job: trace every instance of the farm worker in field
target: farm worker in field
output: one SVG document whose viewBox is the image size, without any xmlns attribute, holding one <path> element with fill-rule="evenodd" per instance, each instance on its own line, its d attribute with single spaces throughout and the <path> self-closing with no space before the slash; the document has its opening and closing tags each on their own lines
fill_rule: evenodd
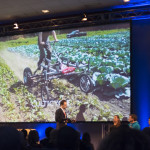
<svg viewBox="0 0 150 150">
<path fill-rule="evenodd" d="M 49 38 L 49 37 L 51 33 L 52 32 L 39 32 L 38 39 L 38 44 L 40 51 L 40 57 L 38 63 L 38 67 L 39 67 L 45 57 L 45 54 L 46 56 L 46 58 L 51 59 L 51 50 L 52 52 L 50 43 Z M 53 29 L 52 33 L 54 40 L 54 41 L 58 41 L 56 34 L 56 33 Z M 45 53 L 45 49 L 47 53 L 47 56 Z"/>
</svg>

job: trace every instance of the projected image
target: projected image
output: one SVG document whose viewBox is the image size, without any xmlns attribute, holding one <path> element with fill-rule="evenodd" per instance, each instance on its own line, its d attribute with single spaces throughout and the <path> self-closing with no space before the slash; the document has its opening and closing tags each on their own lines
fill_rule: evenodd
<svg viewBox="0 0 150 150">
<path fill-rule="evenodd" d="M 67 111 L 68 117 L 77 121 L 112 121 L 114 116 L 115 115 L 119 115 L 122 120 L 126 120 L 130 113 L 130 33 L 130 26 L 127 22 L 122 24 L 113 24 L 80 28 L 75 28 L 35 33 L 5 37 L 0 37 L 0 114 L 1 112 L 0 122 L 55 122 L 55 111 L 60 107 L 59 104 L 61 100 L 66 100 L 68 105 Z"/>
</svg>

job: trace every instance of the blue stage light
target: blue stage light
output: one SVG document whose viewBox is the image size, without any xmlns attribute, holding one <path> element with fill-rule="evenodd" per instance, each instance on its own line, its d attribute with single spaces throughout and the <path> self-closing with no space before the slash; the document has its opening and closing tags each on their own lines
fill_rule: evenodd
<svg viewBox="0 0 150 150">
<path fill-rule="evenodd" d="M 113 9 L 125 9 L 132 8 L 143 7 L 150 6 L 150 1 L 148 0 L 130 0 L 129 2 L 122 4 L 124 5 L 119 5 L 111 7 Z"/>
<path fill-rule="evenodd" d="M 56 123 L 41 123 L 34 128 L 38 131 L 40 140 L 46 137 L 45 133 L 45 129 L 49 127 L 51 127 L 55 129 L 56 127 Z"/>
</svg>

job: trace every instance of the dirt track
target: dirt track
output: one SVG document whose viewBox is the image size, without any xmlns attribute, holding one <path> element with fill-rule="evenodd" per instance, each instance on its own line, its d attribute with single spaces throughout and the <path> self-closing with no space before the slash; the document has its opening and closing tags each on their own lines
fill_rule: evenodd
<svg viewBox="0 0 150 150">
<path fill-rule="evenodd" d="M 30 59 L 21 55 L 17 53 L 10 52 L 7 50 L 2 50 L 4 51 L 0 51 L 0 55 L 4 60 L 5 62 L 10 68 L 18 78 L 19 80 L 23 81 L 23 72 L 26 67 L 30 67 L 32 71 L 33 70 L 34 71 L 36 69 L 37 65 L 37 61 Z"/>
</svg>

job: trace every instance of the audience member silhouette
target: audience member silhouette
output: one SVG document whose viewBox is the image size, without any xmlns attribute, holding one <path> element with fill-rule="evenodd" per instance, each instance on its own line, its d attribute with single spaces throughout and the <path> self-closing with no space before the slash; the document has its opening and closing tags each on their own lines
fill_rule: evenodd
<svg viewBox="0 0 150 150">
<path fill-rule="evenodd" d="M 49 138 L 50 134 L 53 129 L 52 127 L 47 127 L 49 128 L 46 128 L 45 132 L 46 138 L 42 139 L 40 142 L 40 143 L 43 147 L 47 147 L 49 142 Z"/>
<path fill-rule="evenodd" d="M 62 127 L 58 132 L 57 142 L 58 150 L 77 150 L 79 149 L 80 141 L 80 136 L 79 132 L 78 132 L 72 128 L 68 126 L 64 126 L 66 127 Z"/>
<path fill-rule="evenodd" d="M 99 150 L 150 150 L 150 146 L 148 137 L 144 135 L 141 131 L 134 129 L 132 129 L 126 126 L 122 127 L 120 127 L 114 131 L 112 132 L 107 136 L 103 139 L 98 149 Z"/>
<path fill-rule="evenodd" d="M 146 127 L 141 131 L 150 138 L 150 117 L 148 120 L 149 127 Z"/>
<path fill-rule="evenodd" d="M 20 135 L 19 139 L 20 137 L 21 146 L 21 150 L 28 150 L 26 138 L 25 140 L 24 135 L 22 131 L 19 131 L 19 137 Z"/>
<path fill-rule="evenodd" d="M 21 131 L 23 134 L 25 139 L 27 139 L 27 131 L 24 129 L 21 130 Z"/>
<path fill-rule="evenodd" d="M 52 149 L 56 149 L 57 147 L 57 141 L 58 131 L 60 130 L 56 129 L 53 129 L 50 134 L 49 138 L 49 142 L 47 147 Z"/>
<path fill-rule="evenodd" d="M 1 128 L 0 126 L 0 150 L 22 150 L 22 148 L 20 136 L 19 131 L 18 131 L 13 127 L 6 126 L 2 126 Z"/>
<path fill-rule="evenodd" d="M 39 143 L 39 135 L 37 131 L 35 130 L 31 130 L 29 133 L 28 139 L 29 147 L 34 148 L 38 148 L 42 147 Z"/>
<path fill-rule="evenodd" d="M 25 143 L 26 147 L 28 145 L 27 136 L 27 130 L 23 129 L 20 131 L 22 132 L 24 136 Z"/>
<path fill-rule="evenodd" d="M 145 135 L 149 136 L 150 139 L 150 127 L 145 127 L 142 131 Z"/>
<path fill-rule="evenodd" d="M 93 144 L 91 144 L 91 139 L 89 133 L 85 132 L 83 135 L 82 140 L 80 146 L 80 150 L 94 150 Z"/>
</svg>

